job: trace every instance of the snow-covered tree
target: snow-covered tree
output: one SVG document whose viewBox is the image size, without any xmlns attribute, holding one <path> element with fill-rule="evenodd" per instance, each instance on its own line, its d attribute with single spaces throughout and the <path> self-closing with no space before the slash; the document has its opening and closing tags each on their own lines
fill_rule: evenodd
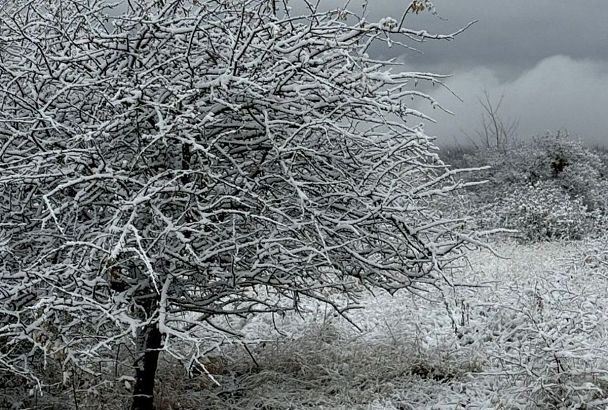
<svg viewBox="0 0 608 410">
<path fill-rule="evenodd" d="M 25 0 L 6 3 L 0 13 L 0 369 L 44 383 L 35 366 L 43 360 L 55 360 L 64 370 L 73 366 L 95 373 L 94 360 L 109 356 L 119 343 L 136 345 L 133 409 L 152 409 L 155 372 L 160 351 L 195 361 L 207 331 L 223 331 L 222 318 L 297 309 L 307 297 L 330 303 L 342 314 L 363 285 L 394 291 L 433 284 L 471 237 L 461 230 L 462 221 L 444 220 L 432 206 L 433 197 L 447 195 L 459 185 L 438 159 L 432 141 L 418 125 L 429 118 L 411 105 L 426 99 L 434 109 L 442 107 L 415 87 L 418 80 L 440 85 L 439 75 L 402 71 L 395 62 L 373 59 L 367 51 L 378 44 L 401 46 L 428 39 L 450 40 L 454 37 L 407 29 L 400 16 L 375 22 L 344 9 L 319 10 L 316 2 L 260 0 L 127 0 L 113 4 L 105 0 Z"/>
</svg>

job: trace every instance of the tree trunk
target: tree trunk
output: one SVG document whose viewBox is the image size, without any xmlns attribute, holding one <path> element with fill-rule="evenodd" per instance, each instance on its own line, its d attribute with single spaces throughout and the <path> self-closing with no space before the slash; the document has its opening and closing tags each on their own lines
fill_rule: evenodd
<svg viewBox="0 0 608 410">
<path fill-rule="evenodd" d="M 142 353 L 135 363 L 135 384 L 133 392 L 133 398 L 131 410 L 154 410 L 154 392 L 155 378 L 160 350 L 162 346 L 162 336 L 158 328 L 157 324 L 153 323 L 145 327 L 142 331 L 140 345 Z"/>
</svg>

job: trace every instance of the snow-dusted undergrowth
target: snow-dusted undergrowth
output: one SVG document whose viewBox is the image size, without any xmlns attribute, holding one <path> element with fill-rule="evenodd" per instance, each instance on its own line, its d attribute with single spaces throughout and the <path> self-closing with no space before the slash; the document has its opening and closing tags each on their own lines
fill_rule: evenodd
<svg viewBox="0 0 608 410">
<path fill-rule="evenodd" d="M 196 408 L 201 405 L 214 409 L 298 409 L 303 408 L 338 409 L 483 408 L 602 408 L 608 403 L 608 365 L 605 355 L 608 340 L 607 327 L 603 320 L 608 308 L 608 259 L 601 243 L 578 243 L 504 244 L 495 246 L 500 254 L 509 259 L 499 259 L 484 251 L 473 252 L 469 255 L 471 266 L 460 273 L 455 287 L 428 293 L 425 299 L 408 294 L 365 296 L 361 302 L 365 310 L 350 311 L 349 317 L 361 327 L 360 331 L 322 306 L 313 306 L 299 317 L 258 317 L 244 327 L 249 353 L 240 343 L 224 352 L 221 359 L 211 359 L 208 366 L 221 386 L 214 386 L 205 375 L 183 382 L 167 381 L 161 385 L 164 408 Z M 177 371 L 167 373 L 179 378 Z"/>
<path fill-rule="evenodd" d="M 203 372 L 188 378 L 182 364 L 166 356 L 161 360 L 157 398 L 159 410 L 222 409 L 344 409 L 499 409 L 604 408 L 608 403 L 608 327 L 604 321 L 608 308 L 608 245 L 598 242 L 539 243 L 531 245 L 499 244 L 494 247 L 504 258 L 498 258 L 485 251 L 469 252 L 470 265 L 454 275 L 454 286 L 416 296 L 409 293 L 365 295 L 360 302 L 365 309 L 351 310 L 348 317 L 359 326 L 360 331 L 322 305 L 311 305 L 299 316 L 258 316 L 246 323 L 234 324 L 246 337 L 243 343 L 221 344 L 208 358 L 206 368 L 219 385 Z M 78 409 L 109 409 L 128 408 L 129 387 L 125 380 L 85 390 L 85 386 L 74 387 L 80 396 Z M 60 397 L 45 396 L 37 401 L 59 408 L 76 408 L 68 391 Z M 97 400 L 82 399 L 87 394 Z"/>
</svg>

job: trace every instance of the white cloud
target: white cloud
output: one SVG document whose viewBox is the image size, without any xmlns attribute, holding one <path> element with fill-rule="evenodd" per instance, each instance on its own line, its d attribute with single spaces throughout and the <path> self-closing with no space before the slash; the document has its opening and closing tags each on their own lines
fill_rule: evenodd
<svg viewBox="0 0 608 410">
<path fill-rule="evenodd" d="M 431 94 L 456 114 L 452 117 L 433 111 L 439 123 L 427 126 L 427 133 L 438 136 L 438 141 L 467 141 L 463 137 L 464 133 L 473 134 L 480 124 L 481 110 L 479 99 L 486 89 L 496 100 L 504 93 L 504 100 L 501 112 L 504 120 L 519 120 L 519 136 L 524 137 L 543 134 L 565 128 L 571 134 L 593 143 L 608 144 L 608 62 L 601 62 L 585 60 L 575 60 L 569 57 L 559 55 L 544 59 L 533 68 L 511 81 L 501 81 L 496 71 L 485 67 L 479 67 L 455 74 L 446 84 L 464 101 L 462 103 L 445 91 L 435 91 Z"/>
</svg>

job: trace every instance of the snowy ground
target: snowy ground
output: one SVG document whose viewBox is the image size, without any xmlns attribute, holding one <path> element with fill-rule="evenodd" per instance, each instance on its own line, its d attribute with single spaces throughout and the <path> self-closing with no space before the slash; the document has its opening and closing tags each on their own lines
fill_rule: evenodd
<svg viewBox="0 0 608 410">
<path fill-rule="evenodd" d="M 161 385 L 163 408 L 188 409 L 203 405 L 209 409 L 399 409 L 426 408 L 446 409 L 465 408 L 604 408 L 608 403 L 608 327 L 604 321 L 608 308 L 608 250 L 600 243 L 580 242 L 527 245 L 503 244 L 494 247 L 505 259 L 496 258 L 485 250 L 470 253 L 470 267 L 454 276 L 454 283 L 472 286 L 457 286 L 428 294 L 426 299 L 407 294 L 367 296 L 363 301 L 367 308 L 351 313 L 350 317 L 361 327 L 361 332 L 319 305 L 300 317 L 293 316 L 272 322 L 269 318 L 259 317 L 245 326 L 251 356 L 241 344 L 224 351 L 224 358 L 210 362 L 208 367 L 222 386 L 214 386 L 205 375 L 187 380 L 171 380 L 179 373 L 167 372 Z"/>
<path fill-rule="evenodd" d="M 594 242 L 546 243 L 532 245 L 498 244 L 493 247 L 503 258 L 496 257 L 487 251 L 469 252 L 469 265 L 449 278 L 454 284 L 418 297 L 409 293 L 365 295 L 361 301 L 365 309 L 351 311 L 349 318 L 359 326 L 359 330 L 322 305 L 311 305 L 301 316 L 293 315 L 284 318 L 260 316 L 239 327 L 246 336 L 245 343 L 222 344 L 211 356 L 206 368 L 218 384 L 205 374 L 189 378 L 182 365 L 164 354 L 159 367 L 157 397 L 160 410 L 251 410 L 324 409 L 349 410 L 458 409 L 608 409 L 608 274 L 608 240 Z M 81 400 L 76 404 L 69 391 L 37 398 L 35 408 L 110 410 L 127 409 L 131 393 L 129 383 L 108 381 L 95 386 L 94 400 Z M 74 386 L 81 394 L 92 393 L 91 388 Z"/>
</svg>

